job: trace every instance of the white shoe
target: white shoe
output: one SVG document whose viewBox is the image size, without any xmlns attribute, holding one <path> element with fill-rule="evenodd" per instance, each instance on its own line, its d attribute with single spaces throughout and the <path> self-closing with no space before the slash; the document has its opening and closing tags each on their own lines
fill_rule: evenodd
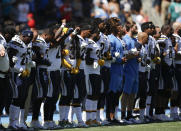
<svg viewBox="0 0 181 131">
<path fill-rule="evenodd" d="M 170 114 L 170 118 L 173 118 L 171 119 L 178 121 L 176 120 L 180 120 L 178 113 L 172 113 Z"/>
<path fill-rule="evenodd" d="M 19 122 L 18 127 L 24 130 L 27 130 L 28 128 L 26 124 L 25 123 L 24 116 L 25 110 L 23 109 L 20 110 Z"/>
<path fill-rule="evenodd" d="M 142 123 L 146 123 L 146 121 L 144 117 L 140 117 L 137 119 L 137 123 L 141 124 Z"/>
<path fill-rule="evenodd" d="M 13 105 L 10 105 L 9 114 L 9 120 L 10 118 L 9 122 L 10 120 L 9 125 L 8 127 L 12 129 L 18 129 L 18 124 L 19 122 L 18 121 L 20 112 L 20 108 Z"/>
<path fill-rule="evenodd" d="M 163 121 L 162 114 L 159 114 L 154 116 L 155 120 Z"/>
<path fill-rule="evenodd" d="M 26 124 L 25 123 L 21 123 L 17 126 L 20 128 L 24 130 L 27 130 L 28 128 Z"/>
<path fill-rule="evenodd" d="M 134 124 L 139 124 L 139 121 L 135 120 L 137 119 L 131 118 L 128 120 L 133 123 L 132 124 L 133 124 L 136 123 Z"/>
<path fill-rule="evenodd" d="M 111 123 L 106 120 L 103 121 L 100 121 L 101 125 L 105 126 L 103 125 L 109 125 Z"/>
<path fill-rule="evenodd" d="M 50 129 L 50 125 L 48 121 L 44 121 L 43 125 L 41 125 L 45 128 L 43 129 Z"/>
<path fill-rule="evenodd" d="M 78 123 L 77 125 L 73 120 L 71 123 L 72 126 L 70 126 L 74 128 L 78 127 Z"/>
<path fill-rule="evenodd" d="M 178 119 L 181 120 L 181 117 L 178 113 Z"/>
<path fill-rule="evenodd" d="M 49 124 L 49 128 L 54 129 L 60 128 L 61 127 L 57 125 L 54 121 L 50 121 Z"/>
<path fill-rule="evenodd" d="M 173 121 L 173 118 L 171 118 L 165 115 L 166 114 L 161 114 L 161 117 L 163 121 Z"/>
<path fill-rule="evenodd" d="M 44 127 L 42 126 L 38 120 L 34 121 L 31 121 L 30 126 L 31 127 L 37 129 L 44 129 Z"/>
<path fill-rule="evenodd" d="M 120 122 L 123 124 L 133 124 L 133 122 L 125 119 L 121 119 Z"/>
</svg>

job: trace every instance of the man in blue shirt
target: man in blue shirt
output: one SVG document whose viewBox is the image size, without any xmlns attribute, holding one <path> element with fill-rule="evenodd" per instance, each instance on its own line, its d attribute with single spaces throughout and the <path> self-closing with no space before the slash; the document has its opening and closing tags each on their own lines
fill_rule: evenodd
<svg viewBox="0 0 181 131">
<path fill-rule="evenodd" d="M 112 34 L 108 36 L 109 39 L 111 44 L 111 48 L 112 62 L 110 70 L 110 75 L 111 77 L 108 91 L 107 96 L 107 110 L 109 110 L 109 114 L 107 115 L 108 119 L 111 123 L 118 123 L 118 122 L 115 118 L 115 110 L 119 103 L 120 92 L 122 87 L 123 69 L 123 64 L 125 61 L 123 53 L 123 46 L 122 39 L 121 41 L 118 37 L 119 32 L 121 31 L 120 29 L 121 27 L 119 23 L 119 19 L 115 18 L 114 18 L 109 19 L 109 20 L 111 27 L 112 31 L 111 29 Z"/>
<path fill-rule="evenodd" d="M 126 47 L 127 53 L 126 57 L 128 60 L 124 67 L 124 78 L 123 93 L 121 102 L 122 106 L 121 113 L 122 111 L 122 119 L 126 119 L 132 122 L 134 122 L 134 120 L 132 117 L 132 112 L 134 103 L 135 95 L 137 94 L 138 88 L 138 62 L 137 55 L 138 57 L 138 52 L 135 46 L 135 41 L 136 43 L 134 36 L 135 35 L 137 34 L 137 28 L 136 24 L 126 23 L 125 26 L 126 31 L 126 35 L 123 38 L 124 42 L 126 43 Z M 126 107 L 127 109 L 127 119 L 125 115 L 126 113 Z"/>
</svg>

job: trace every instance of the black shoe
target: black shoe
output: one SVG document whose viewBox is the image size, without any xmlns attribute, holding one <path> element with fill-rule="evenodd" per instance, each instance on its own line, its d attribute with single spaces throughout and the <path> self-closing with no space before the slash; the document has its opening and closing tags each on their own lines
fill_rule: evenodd
<svg viewBox="0 0 181 131">
<path fill-rule="evenodd" d="M 119 120 L 115 119 L 110 121 L 111 123 L 111 124 L 115 125 L 119 125 L 122 124 Z"/>
<path fill-rule="evenodd" d="M 155 120 L 153 118 L 146 116 L 145 115 L 145 119 L 147 123 L 153 123 Z"/>
<path fill-rule="evenodd" d="M 4 130 L 5 128 L 1 123 L 0 126 L 0 130 Z"/>
<path fill-rule="evenodd" d="M 11 126 L 10 127 L 9 125 L 8 130 L 13 131 L 18 131 L 19 130 L 18 126 L 17 128 L 15 128 Z"/>
</svg>

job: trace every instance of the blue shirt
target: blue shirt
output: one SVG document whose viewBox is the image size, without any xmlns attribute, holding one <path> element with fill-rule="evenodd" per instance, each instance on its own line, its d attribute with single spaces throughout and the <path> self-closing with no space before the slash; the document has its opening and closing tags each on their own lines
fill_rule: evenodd
<svg viewBox="0 0 181 131">
<path fill-rule="evenodd" d="M 139 65 L 137 59 L 138 58 L 132 58 L 131 60 L 130 58 L 124 66 L 124 73 L 125 75 L 129 75 L 133 76 L 134 75 L 138 75 Z M 126 44 L 126 50 L 130 51 L 132 49 L 136 47 L 136 45 L 135 47 L 137 41 L 135 40 L 137 39 L 132 38 L 128 35 L 125 35 L 123 38 L 123 39 Z"/>
<path fill-rule="evenodd" d="M 123 49 L 121 41 L 116 37 L 112 34 L 108 36 L 109 40 L 110 40 L 111 48 L 111 54 L 112 56 L 115 60 L 115 62 L 111 64 L 111 70 L 114 71 L 122 72 L 123 68 L 122 60 L 123 54 Z M 120 53 L 120 57 L 118 58 L 115 57 L 115 53 L 118 52 Z"/>
</svg>

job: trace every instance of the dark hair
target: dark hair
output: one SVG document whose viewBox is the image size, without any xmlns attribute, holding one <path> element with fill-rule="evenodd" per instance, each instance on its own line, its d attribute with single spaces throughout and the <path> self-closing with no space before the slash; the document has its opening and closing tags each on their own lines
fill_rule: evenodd
<svg viewBox="0 0 181 131">
<path fill-rule="evenodd" d="M 95 20 L 94 18 L 92 22 L 94 22 L 91 24 L 97 25 L 97 26 L 104 21 L 100 18 L 95 18 Z"/>
<path fill-rule="evenodd" d="M 113 33 L 117 33 L 117 26 L 120 25 L 120 19 L 116 18 L 117 17 L 113 17 L 107 20 L 108 23 L 106 23 L 110 25 L 110 32 Z"/>
<path fill-rule="evenodd" d="M 155 25 L 151 22 L 145 22 L 141 25 L 141 29 L 143 33 L 146 29 L 152 28 L 155 28 Z"/>
<path fill-rule="evenodd" d="M 162 34 L 163 33 L 167 31 L 167 30 L 171 28 L 171 26 L 169 25 L 163 25 L 161 29 Z"/>
<path fill-rule="evenodd" d="M 89 24 L 85 23 L 81 23 L 79 26 L 81 31 L 82 30 L 91 30 L 92 28 L 93 27 Z"/>
<path fill-rule="evenodd" d="M 4 26 L 6 27 L 2 28 L 2 31 L 1 31 L 3 35 L 6 34 L 8 34 L 14 36 L 16 33 L 14 26 L 7 25 L 9 26 Z"/>
<path fill-rule="evenodd" d="M 109 22 L 108 21 L 107 19 L 104 23 L 105 23 L 105 28 L 107 32 L 111 32 L 111 26 Z"/>
<path fill-rule="evenodd" d="M 24 30 L 30 30 L 30 29 L 27 24 L 23 24 L 25 23 L 19 25 L 19 32 L 18 33 L 23 31 Z"/>
<path fill-rule="evenodd" d="M 167 33 L 168 30 L 172 28 L 170 25 L 166 24 L 161 27 L 161 31 L 163 34 Z"/>
<path fill-rule="evenodd" d="M 126 22 L 124 28 L 125 26 L 126 31 L 129 32 L 132 27 L 135 25 L 130 23 L 131 22 Z"/>
</svg>

